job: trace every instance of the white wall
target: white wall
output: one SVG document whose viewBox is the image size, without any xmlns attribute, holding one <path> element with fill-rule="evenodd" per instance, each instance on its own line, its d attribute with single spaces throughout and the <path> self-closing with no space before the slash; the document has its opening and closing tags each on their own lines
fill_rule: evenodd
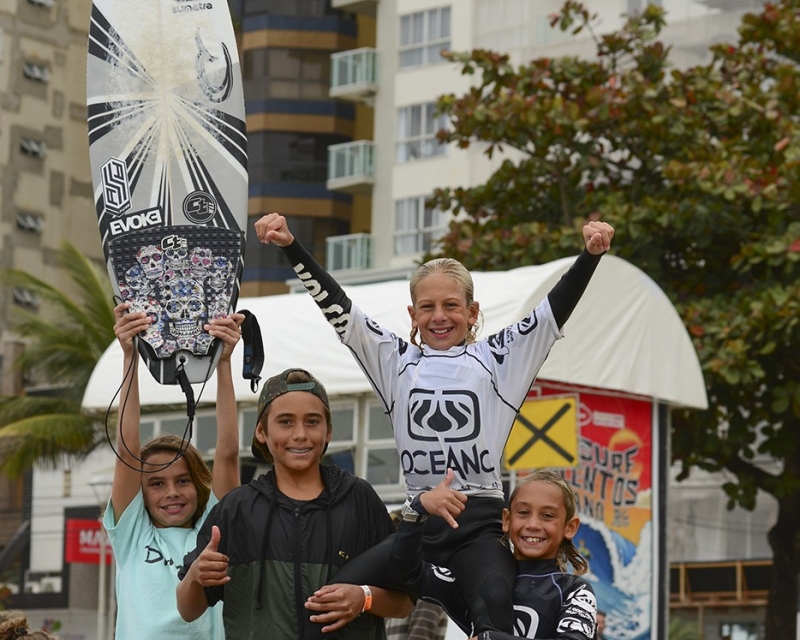
<svg viewBox="0 0 800 640">
<path fill-rule="evenodd" d="M 33 476 L 33 501 L 31 527 L 31 571 L 36 572 L 61 571 L 63 564 L 64 532 L 64 509 L 71 507 L 97 507 L 98 503 L 92 490 L 88 483 L 94 474 L 109 474 L 113 468 L 114 458 L 107 446 L 102 445 L 81 464 L 74 467 L 67 473 L 63 470 L 51 471 L 36 469 Z M 110 485 L 106 490 L 110 492 Z"/>
<path fill-rule="evenodd" d="M 668 558 L 670 562 L 708 562 L 747 559 L 765 559 L 773 557 L 767 539 L 767 533 L 777 520 L 777 503 L 770 495 L 760 493 L 755 510 L 749 511 L 739 507 L 729 511 L 726 506 L 727 498 L 721 487 L 728 480 L 724 473 L 712 474 L 695 469 L 687 480 L 679 483 L 674 481 L 679 469 L 673 468 L 670 473 L 673 479 L 669 488 L 667 530 Z"/>
</svg>

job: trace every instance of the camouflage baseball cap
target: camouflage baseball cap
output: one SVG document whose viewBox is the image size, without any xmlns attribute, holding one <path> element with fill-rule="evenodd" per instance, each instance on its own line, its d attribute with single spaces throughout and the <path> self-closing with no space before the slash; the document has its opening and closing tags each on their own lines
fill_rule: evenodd
<svg viewBox="0 0 800 640">
<path fill-rule="evenodd" d="M 322 383 L 306 370 L 297 368 L 290 368 L 268 379 L 263 386 L 258 403 L 258 415 L 256 423 L 256 430 L 266 409 L 274 399 L 286 393 L 296 391 L 303 391 L 314 394 L 322 401 L 326 408 L 330 409 L 327 393 Z M 272 463 L 273 458 L 266 444 L 258 441 L 254 432 L 251 450 L 253 455 L 257 460 Z M 305 381 L 288 382 L 290 375 L 298 372 Z"/>
</svg>

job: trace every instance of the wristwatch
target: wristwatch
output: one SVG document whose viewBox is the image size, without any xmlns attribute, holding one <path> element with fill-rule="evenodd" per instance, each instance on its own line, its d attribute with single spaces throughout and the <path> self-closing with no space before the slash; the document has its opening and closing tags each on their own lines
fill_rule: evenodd
<svg viewBox="0 0 800 640">
<path fill-rule="evenodd" d="M 428 515 L 421 503 L 418 496 L 413 498 L 409 497 L 405 502 L 401 510 L 401 516 L 403 521 L 407 522 L 416 523 L 423 522 L 427 519 Z"/>
</svg>

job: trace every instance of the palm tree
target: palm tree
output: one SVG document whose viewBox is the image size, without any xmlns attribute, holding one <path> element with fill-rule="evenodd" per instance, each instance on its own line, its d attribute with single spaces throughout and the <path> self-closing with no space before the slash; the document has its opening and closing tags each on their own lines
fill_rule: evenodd
<svg viewBox="0 0 800 640">
<path fill-rule="evenodd" d="M 14 327 L 17 333 L 30 340 L 14 365 L 50 385 L 56 390 L 46 395 L 24 394 L 20 396 L 0 396 L 0 471 L 14 478 L 39 462 L 50 469 L 83 458 L 102 441 L 102 431 L 98 428 L 103 416 L 83 411 L 81 405 L 82 397 L 96 363 L 115 337 L 112 292 L 106 273 L 70 244 L 66 242 L 59 253 L 59 262 L 74 284 L 77 295 L 71 295 L 23 271 L 9 269 L 0 272 L 0 285 L 23 287 L 38 294 L 45 304 L 41 314 L 19 310 Z"/>
</svg>

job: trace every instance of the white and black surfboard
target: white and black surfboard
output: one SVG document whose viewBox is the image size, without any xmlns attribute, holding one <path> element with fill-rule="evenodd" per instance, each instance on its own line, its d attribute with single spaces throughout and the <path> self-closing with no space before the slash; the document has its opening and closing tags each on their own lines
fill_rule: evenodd
<svg viewBox="0 0 800 640">
<path fill-rule="evenodd" d="M 87 73 L 87 101 L 91 168 L 100 235 L 115 293 L 134 309 L 147 311 L 155 318 L 152 326 L 138 341 L 138 349 L 153 376 L 163 384 L 176 384 L 178 371 L 184 370 L 190 382 L 202 382 L 210 377 L 222 348 L 202 329 L 205 322 L 218 315 L 229 313 L 237 301 L 243 264 L 244 238 L 247 216 L 247 154 L 244 101 L 238 52 L 227 3 L 223 0 L 93 0 L 89 35 Z"/>
</svg>

